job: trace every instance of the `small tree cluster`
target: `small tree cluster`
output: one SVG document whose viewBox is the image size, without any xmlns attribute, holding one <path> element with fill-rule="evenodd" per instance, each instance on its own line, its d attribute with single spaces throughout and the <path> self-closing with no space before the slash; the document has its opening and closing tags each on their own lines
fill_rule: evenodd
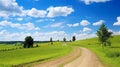
<svg viewBox="0 0 120 67">
<path fill-rule="evenodd" d="M 24 46 L 22 47 L 27 48 L 33 47 L 33 38 L 31 36 L 27 36 L 25 39 Z"/>
</svg>

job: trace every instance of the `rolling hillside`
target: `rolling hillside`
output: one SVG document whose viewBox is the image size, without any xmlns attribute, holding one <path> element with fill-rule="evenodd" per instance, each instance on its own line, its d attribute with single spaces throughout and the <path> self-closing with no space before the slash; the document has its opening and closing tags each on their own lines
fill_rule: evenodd
<svg viewBox="0 0 120 67">
<path fill-rule="evenodd" d="M 120 35 L 115 35 L 117 36 L 113 36 L 110 40 L 111 42 L 111 46 L 107 46 L 103 48 L 98 41 L 98 39 L 97 38 L 93 38 L 89 39 L 81 40 L 74 42 L 68 44 L 75 46 L 80 46 L 85 47 L 91 50 L 95 53 L 96 53 L 96 54 L 102 63 L 107 67 L 120 67 L 120 63 L 119 65 L 120 61 Z"/>
</svg>

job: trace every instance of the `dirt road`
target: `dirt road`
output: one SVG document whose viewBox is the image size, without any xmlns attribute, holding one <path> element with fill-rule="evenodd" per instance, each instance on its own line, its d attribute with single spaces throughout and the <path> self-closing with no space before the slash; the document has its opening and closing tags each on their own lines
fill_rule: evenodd
<svg viewBox="0 0 120 67">
<path fill-rule="evenodd" d="M 57 67 L 63 64 L 65 64 L 70 61 L 71 61 L 79 56 L 80 56 L 80 48 L 78 47 L 73 47 L 73 51 L 69 54 L 63 57 L 56 59 L 50 61 L 42 64 L 39 64 L 32 67 Z"/>
<path fill-rule="evenodd" d="M 86 48 L 81 48 L 82 52 L 81 51 L 81 56 L 79 57 L 75 60 L 63 66 L 66 67 L 103 67 L 103 66 L 100 62 L 96 56 L 96 55 Z"/>
<path fill-rule="evenodd" d="M 59 67 L 61 65 L 65 65 L 62 67 L 103 67 L 103 66 L 98 59 L 95 54 L 86 48 L 80 47 L 82 48 L 76 47 L 74 47 L 73 51 L 68 55 L 65 56 L 57 59 L 55 59 L 51 61 L 41 64 L 34 66 L 35 67 Z M 81 56 L 80 54 L 81 52 Z M 70 62 L 71 61 L 73 62 Z M 69 62 L 71 63 L 68 63 Z"/>
</svg>

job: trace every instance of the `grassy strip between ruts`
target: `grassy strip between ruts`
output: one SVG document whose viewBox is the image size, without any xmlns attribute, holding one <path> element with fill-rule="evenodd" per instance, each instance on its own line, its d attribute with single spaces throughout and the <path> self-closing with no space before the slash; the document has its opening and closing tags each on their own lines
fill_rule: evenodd
<svg viewBox="0 0 120 67">
<path fill-rule="evenodd" d="M 120 67 L 120 36 L 112 36 L 114 37 L 110 39 L 110 40 L 112 44 L 111 45 L 113 46 L 109 46 L 108 48 L 108 46 L 104 48 L 102 48 L 102 47 L 98 42 L 97 38 L 94 38 L 82 40 L 70 43 L 69 44 L 69 45 L 76 46 L 80 46 L 85 47 L 89 49 L 95 53 L 103 64 L 106 66 L 104 67 Z"/>
<path fill-rule="evenodd" d="M 0 61 L 3 61 L 1 62 L 0 63 L 0 67 L 10 67 L 8 66 L 23 64 L 35 61 L 43 60 L 42 61 L 51 59 L 52 58 L 53 58 L 65 55 L 69 53 L 72 49 L 70 46 L 64 46 L 63 43 L 59 42 L 56 42 L 52 45 L 49 44 L 49 46 L 47 42 L 47 44 L 39 44 L 39 47 L 35 48 L 33 48 L 19 49 L 10 51 L 0 52 Z"/>
</svg>

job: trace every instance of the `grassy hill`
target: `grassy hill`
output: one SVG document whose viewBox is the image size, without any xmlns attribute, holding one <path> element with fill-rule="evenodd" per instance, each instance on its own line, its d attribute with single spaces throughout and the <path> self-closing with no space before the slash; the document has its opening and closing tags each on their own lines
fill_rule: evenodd
<svg viewBox="0 0 120 67">
<path fill-rule="evenodd" d="M 96 53 L 96 54 L 102 63 L 107 67 L 120 67 L 120 35 L 116 35 L 118 36 L 114 36 L 110 39 L 111 43 L 111 46 L 107 46 L 104 48 L 102 48 L 102 47 L 98 41 L 98 39 L 96 38 L 87 39 L 74 42 L 70 43 L 69 44 L 73 46 L 80 46 L 85 47 L 91 50 L 95 53 Z"/>
</svg>

